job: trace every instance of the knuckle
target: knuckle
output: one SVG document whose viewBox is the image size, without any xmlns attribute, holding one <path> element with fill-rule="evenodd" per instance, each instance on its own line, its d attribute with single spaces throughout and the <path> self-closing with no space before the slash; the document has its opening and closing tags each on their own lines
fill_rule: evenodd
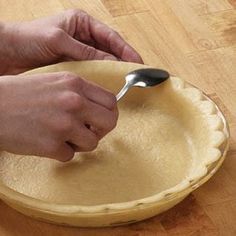
<svg viewBox="0 0 236 236">
<path fill-rule="evenodd" d="M 117 123 L 117 115 L 115 114 L 113 114 L 109 120 L 108 124 L 107 122 L 107 127 L 108 131 L 110 131 L 114 129 L 116 127 Z"/>
<path fill-rule="evenodd" d="M 116 36 L 120 36 L 119 32 L 118 31 L 114 31 L 114 33 Z"/>
<path fill-rule="evenodd" d="M 80 110 L 84 107 L 84 98 L 78 94 L 74 92 L 68 91 L 67 91 L 62 94 L 60 99 L 59 100 L 59 104 L 64 110 L 68 112 L 72 112 Z"/>
<path fill-rule="evenodd" d="M 49 43 L 56 44 L 60 38 L 62 38 L 64 35 L 64 31 L 62 29 L 56 28 L 54 29 L 53 29 L 47 32 L 47 40 Z"/>
<path fill-rule="evenodd" d="M 117 31 L 113 30 L 112 29 L 112 33 L 113 37 L 120 37 L 120 35 Z"/>
<path fill-rule="evenodd" d="M 74 90 L 79 88 L 82 87 L 83 83 L 83 80 L 77 75 L 73 73 L 69 72 L 62 72 L 62 74 L 61 75 L 64 81 L 64 82 L 70 90 Z"/>
<path fill-rule="evenodd" d="M 88 152 L 91 151 L 95 150 L 97 148 L 99 140 L 97 136 L 95 134 L 91 133 L 87 136 L 86 142 L 83 143 L 83 145 L 77 145 L 80 147 L 78 151 Z"/>
<path fill-rule="evenodd" d="M 59 161 L 66 162 L 70 160 L 74 157 L 74 152 L 73 150 L 69 148 L 67 149 L 63 147 L 61 143 L 56 141 L 57 140 L 54 140 L 47 144 L 45 148 L 46 154 L 49 157 L 55 159 Z"/>
<path fill-rule="evenodd" d="M 91 140 L 88 146 L 87 145 L 86 151 L 92 151 L 96 149 L 98 145 L 98 139 L 94 136 Z"/>
<path fill-rule="evenodd" d="M 79 11 L 77 12 L 83 15 L 87 15 L 89 14 L 85 11 L 81 9 L 76 10 Z"/>
<path fill-rule="evenodd" d="M 73 93 L 71 94 L 70 95 L 67 102 L 68 102 L 67 107 L 69 111 L 76 111 L 82 109 L 84 105 L 84 100 L 79 94 Z"/>
<path fill-rule="evenodd" d="M 66 115 L 68 116 L 65 116 L 65 118 L 61 118 L 60 120 L 60 124 L 58 124 L 56 129 L 59 135 L 63 134 L 68 133 L 73 130 L 73 123 L 72 119 L 70 115 Z"/>
<path fill-rule="evenodd" d="M 83 10 L 79 9 L 67 9 L 66 11 L 65 9 L 65 14 L 71 16 L 83 15 L 87 15 L 87 12 Z"/>
<path fill-rule="evenodd" d="M 62 162 L 67 162 L 71 160 L 71 158 L 72 160 L 74 156 L 74 152 L 72 150 L 71 152 L 67 152 L 67 153 L 60 154 L 60 157 L 59 155 L 57 159 L 61 161 Z"/>
<path fill-rule="evenodd" d="M 96 49 L 90 46 L 86 45 L 84 46 L 83 47 L 81 53 L 82 58 L 87 59 L 91 59 L 95 58 L 96 53 Z"/>
<path fill-rule="evenodd" d="M 109 116 L 111 117 L 107 117 L 106 122 L 104 125 L 105 126 L 101 129 L 100 129 L 98 134 L 101 138 L 102 137 L 104 136 L 111 131 L 116 127 L 118 118 L 118 114 L 119 113 L 115 112 L 111 115 Z"/>
<path fill-rule="evenodd" d="M 69 9 L 65 11 L 65 15 L 66 14 L 69 16 L 74 16 L 78 14 L 80 14 L 81 10 L 77 9 Z"/>
<path fill-rule="evenodd" d="M 111 41 L 111 43 L 113 39 L 118 37 L 119 38 L 120 38 L 120 34 L 116 31 L 112 29 L 110 29 L 109 33 L 107 37 L 108 37 L 108 41 Z"/>
<path fill-rule="evenodd" d="M 108 105 L 107 103 L 109 109 L 112 110 L 116 108 L 117 106 L 117 100 L 115 95 L 109 92 L 107 92 L 108 101 Z"/>
<path fill-rule="evenodd" d="M 109 98 L 110 96 L 110 105 L 111 109 L 114 109 L 117 105 L 117 100 L 115 95 L 114 94 L 110 94 Z"/>
<path fill-rule="evenodd" d="M 75 78 L 76 76 L 77 75 L 73 73 L 68 71 L 62 71 L 64 72 L 60 72 L 61 77 L 67 81 L 68 80 L 72 78 Z"/>
<path fill-rule="evenodd" d="M 79 79 L 75 77 L 72 77 L 72 76 L 66 80 L 65 83 L 66 83 L 68 88 L 70 89 L 74 89 L 78 87 L 79 85 Z"/>
</svg>

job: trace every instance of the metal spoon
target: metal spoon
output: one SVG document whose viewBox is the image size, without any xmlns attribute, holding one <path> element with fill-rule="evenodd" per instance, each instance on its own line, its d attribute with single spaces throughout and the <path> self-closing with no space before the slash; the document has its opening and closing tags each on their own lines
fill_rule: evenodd
<svg viewBox="0 0 236 236">
<path fill-rule="evenodd" d="M 116 96 L 118 102 L 132 86 L 143 87 L 149 87 L 157 85 L 163 82 L 168 79 L 170 75 L 169 74 L 168 72 L 163 70 L 151 68 L 143 68 L 145 69 L 141 69 L 135 70 L 127 74 L 125 77 L 126 82 L 124 86 Z"/>
</svg>

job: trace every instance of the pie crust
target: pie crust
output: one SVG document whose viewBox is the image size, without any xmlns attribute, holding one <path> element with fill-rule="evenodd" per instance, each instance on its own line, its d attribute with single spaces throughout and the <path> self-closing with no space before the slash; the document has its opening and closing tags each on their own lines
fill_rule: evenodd
<svg viewBox="0 0 236 236">
<path fill-rule="evenodd" d="M 150 88 L 132 88 L 119 102 L 119 120 L 116 128 L 101 141 L 97 149 L 93 152 L 76 154 L 75 158 L 66 164 L 51 159 L 28 156 L 21 156 L 1 151 L 0 166 L 0 196 L 5 202 L 24 214 L 55 223 L 79 226 L 109 226 L 130 223 L 150 217 L 172 207 L 212 176 L 222 163 L 228 146 L 228 127 L 224 117 L 218 108 L 203 92 L 177 77 L 172 76 L 169 80 L 158 86 Z M 124 83 L 124 75 L 135 69 L 148 67 L 148 66 L 131 63 L 106 61 L 86 61 L 82 62 L 67 62 L 40 68 L 30 71 L 25 74 L 45 73 L 59 71 L 70 71 L 82 77 L 93 81 L 117 94 Z"/>
</svg>

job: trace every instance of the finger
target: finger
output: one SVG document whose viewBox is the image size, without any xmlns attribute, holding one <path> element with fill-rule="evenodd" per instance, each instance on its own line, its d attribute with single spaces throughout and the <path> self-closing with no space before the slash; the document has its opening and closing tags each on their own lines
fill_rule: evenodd
<svg viewBox="0 0 236 236">
<path fill-rule="evenodd" d="M 141 57 L 133 47 L 132 47 L 126 42 L 123 39 L 119 34 L 101 22 L 101 28 L 99 32 L 98 32 L 96 28 L 91 27 L 93 28 L 90 30 L 94 30 L 93 37 L 97 40 L 96 44 L 95 48 L 96 47 L 101 50 L 105 51 L 114 55 L 124 61 L 131 62 L 139 63 L 143 64 L 144 63 Z M 98 34 L 97 38 L 94 36 Z"/>
<path fill-rule="evenodd" d="M 75 152 L 85 152 L 94 150 L 97 147 L 99 140 L 98 138 L 93 132 L 83 125 L 82 126 L 75 128 L 75 129 L 71 135 L 71 137 L 68 142 Z"/>
<path fill-rule="evenodd" d="M 134 48 L 133 48 L 127 43 L 124 40 L 119 34 L 109 27 L 101 22 L 88 15 L 87 13 L 79 11 L 77 19 L 76 36 L 79 40 L 86 42 L 90 42 L 90 44 L 94 44 L 97 47 L 108 52 L 125 61 L 140 63 L 144 63 L 141 57 Z"/>
<path fill-rule="evenodd" d="M 62 143 L 52 142 L 47 142 L 46 146 L 44 148 L 43 156 L 44 156 L 64 162 L 68 161 L 72 159 L 74 155 L 74 151 L 72 147 L 69 145 L 65 143 L 61 142 Z"/>
<path fill-rule="evenodd" d="M 68 72 L 51 72 L 53 73 L 37 74 L 30 77 L 29 76 L 29 81 L 31 81 L 30 79 L 34 78 L 39 80 L 39 83 L 41 80 L 45 81 L 52 82 L 56 81 L 61 84 L 61 85 L 64 90 L 66 83 L 67 85 L 69 90 L 71 90 L 93 102 L 103 106 L 107 108 L 108 109 L 113 110 L 117 105 L 117 101 L 115 95 L 113 94 L 109 91 L 92 82 L 87 80 L 81 79 L 80 80 L 78 76 Z M 64 80 L 60 79 L 64 77 Z"/>
<path fill-rule="evenodd" d="M 62 54 L 66 57 L 73 58 L 71 59 L 78 60 L 119 60 L 115 56 L 105 52 L 101 51 L 90 46 L 82 43 L 76 40 L 65 33 L 63 33 L 61 38 L 60 40 L 60 44 L 58 44 L 61 55 Z"/>
<path fill-rule="evenodd" d="M 82 118 L 84 122 L 90 129 L 92 131 L 100 138 L 104 136 L 113 129 L 114 129 L 117 123 L 118 115 L 118 110 L 114 108 L 114 111 L 111 111 L 101 106 L 89 101 L 88 100 L 84 109 Z"/>
<path fill-rule="evenodd" d="M 113 110 L 117 105 L 117 101 L 115 95 L 110 92 L 107 90 L 90 81 L 85 81 L 85 82 L 82 87 L 82 92 L 85 97 L 91 101 L 99 105 L 101 105 L 105 107 L 110 110 Z"/>
</svg>

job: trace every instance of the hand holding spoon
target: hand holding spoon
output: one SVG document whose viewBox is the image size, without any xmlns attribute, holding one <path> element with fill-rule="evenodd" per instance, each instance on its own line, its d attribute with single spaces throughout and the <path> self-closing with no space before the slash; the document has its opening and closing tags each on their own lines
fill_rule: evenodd
<svg viewBox="0 0 236 236">
<path fill-rule="evenodd" d="M 116 98 L 118 102 L 122 96 L 123 97 L 128 90 L 133 86 L 142 87 L 149 87 L 157 85 L 163 82 L 169 78 L 169 76 L 170 76 L 168 72 L 163 70 L 151 68 L 143 68 L 145 69 L 141 69 L 135 70 L 127 74 L 125 77 L 126 82 L 124 86 L 117 95 Z"/>
</svg>

